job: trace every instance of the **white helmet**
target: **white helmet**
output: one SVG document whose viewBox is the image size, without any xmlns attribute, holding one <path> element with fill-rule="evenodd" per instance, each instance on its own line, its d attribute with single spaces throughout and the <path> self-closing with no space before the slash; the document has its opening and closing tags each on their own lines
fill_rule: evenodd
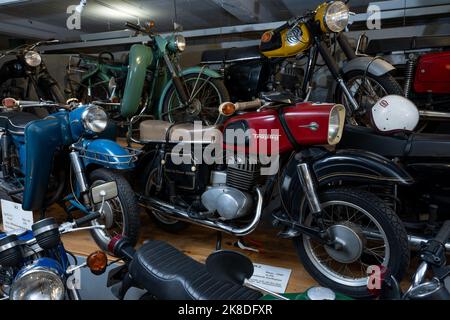
<svg viewBox="0 0 450 320">
<path fill-rule="evenodd" d="M 413 131 L 419 123 L 420 114 L 415 104 L 409 100 L 401 96 L 395 95 L 390 95 L 383 98 L 374 105 L 371 112 L 371 116 L 374 128 L 383 133 L 391 133 L 397 131 Z"/>
</svg>

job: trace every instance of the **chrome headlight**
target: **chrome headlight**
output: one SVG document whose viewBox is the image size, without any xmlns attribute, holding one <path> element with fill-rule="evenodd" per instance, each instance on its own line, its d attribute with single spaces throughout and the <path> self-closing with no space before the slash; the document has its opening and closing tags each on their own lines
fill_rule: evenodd
<svg viewBox="0 0 450 320">
<path fill-rule="evenodd" d="M 105 111 L 101 108 L 97 106 L 89 106 L 83 113 L 81 117 L 84 127 L 88 131 L 94 133 L 99 133 L 104 132 L 108 124 L 108 116 Z"/>
<path fill-rule="evenodd" d="M 40 65 L 42 63 L 42 59 L 40 54 L 34 51 L 27 51 L 25 55 L 25 61 L 28 65 L 32 67 L 36 67 Z"/>
<path fill-rule="evenodd" d="M 182 52 L 185 51 L 186 47 L 186 41 L 185 37 L 181 35 L 177 35 L 176 37 L 175 35 L 175 45 L 178 51 Z"/>
<path fill-rule="evenodd" d="M 337 145 L 341 141 L 345 124 L 346 111 L 344 106 L 337 104 L 332 109 L 330 113 L 328 132 L 328 143 L 331 145 Z"/>
<path fill-rule="evenodd" d="M 324 17 L 324 21 L 327 28 L 332 32 L 338 33 L 344 30 L 347 26 L 349 22 L 350 12 L 349 14 L 349 9 L 346 4 L 340 1 L 337 1 L 332 3 L 328 6 Z"/>
<path fill-rule="evenodd" d="M 10 300 L 63 300 L 65 295 L 65 287 L 62 279 L 60 275 L 51 269 L 43 267 L 33 267 L 18 275 L 13 284 L 10 291 Z"/>
</svg>

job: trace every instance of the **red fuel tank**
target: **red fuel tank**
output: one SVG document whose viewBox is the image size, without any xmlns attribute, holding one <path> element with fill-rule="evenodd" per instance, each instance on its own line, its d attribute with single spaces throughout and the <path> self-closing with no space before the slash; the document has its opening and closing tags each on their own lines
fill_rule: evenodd
<svg viewBox="0 0 450 320">
<path fill-rule="evenodd" d="M 414 88 L 416 93 L 425 93 L 448 94 L 450 93 L 450 51 L 447 52 L 431 53 L 421 56 L 418 63 L 416 71 L 416 76 L 414 82 Z"/>
<path fill-rule="evenodd" d="M 225 149 L 229 150 L 244 151 L 251 154 L 257 154 L 266 151 L 270 156 L 274 146 L 280 154 L 289 152 L 295 149 L 294 143 L 300 146 L 323 145 L 329 144 L 329 134 L 330 116 L 333 110 L 338 109 L 338 116 L 343 117 L 339 123 L 343 127 L 345 116 L 345 110 L 343 106 L 332 104 L 314 104 L 307 102 L 288 107 L 282 107 L 278 109 L 268 109 L 258 112 L 249 112 L 239 115 L 233 117 L 224 124 L 224 137 Z M 289 137 L 282 123 L 288 127 L 292 137 Z M 242 138 L 242 133 L 245 133 L 245 139 Z"/>
</svg>

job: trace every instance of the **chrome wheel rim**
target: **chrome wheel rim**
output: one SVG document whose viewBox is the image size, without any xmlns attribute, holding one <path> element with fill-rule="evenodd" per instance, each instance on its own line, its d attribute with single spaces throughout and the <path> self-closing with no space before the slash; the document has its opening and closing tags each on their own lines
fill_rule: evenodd
<svg viewBox="0 0 450 320">
<path fill-rule="evenodd" d="M 319 244 L 309 237 L 305 235 L 303 237 L 303 245 L 310 260 L 316 269 L 323 275 L 329 279 L 342 285 L 353 287 L 367 286 L 368 282 L 368 268 L 374 265 L 388 267 L 391 257 L 391 249 L 385 232 L 377 220 L 368 212 L 355 204 L 344 201 L 330 201 L 322 205 L 324 217 L 324 223 L 329 228 L 335 226 L 342 226 L 343 223 L 352 223 L 360 226 L 364 240 L 360 243 L 363 244 L 361 257 L 358 258 L 356 262 L 350 263 L 342 263 L 333 259 L 333 256 L 328 254 L 327 249 L 324 245 Z M 339 206 L 346 209 L 338 214 L 345 215 L 340 217 L 335 210 Z M 305 222 L 307 226 L 312 224 L 312 217 L 310 214 Z M 378 235 L 374 237 L 369 236 L 375 234 Z M 368 261 L 373 261 L 373 263 L 368 263 Z"/>
<path fill-rule="evenodd" d="M 99 240 L 101 244 L 102 249 L 106 250 L 108 245 L 113 238 L 119 235 L 124 235 L 125 230 L 124 229 L 125 215 L 123 207 L 119 197 L 106 201 L 105 204 L 104 209 L 102 213 L 102 217 L 98 219 L 91 222 L 93 226 L 105 225 L 107 229 L 95 229 L 91 231 Z M 92 185 L 92 187 L 98 186 L 106 183 L 106 181 L 100 180 L 96 180 Z M 97 204 L 94 210 L 99 210 L 102 204 Z"/>
</svg>

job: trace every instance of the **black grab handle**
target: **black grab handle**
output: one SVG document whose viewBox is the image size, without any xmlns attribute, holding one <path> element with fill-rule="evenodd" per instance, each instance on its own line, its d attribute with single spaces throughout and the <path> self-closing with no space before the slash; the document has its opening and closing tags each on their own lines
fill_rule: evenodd
<svg viewBox="0 0 450 320">
<path fill-rule="evenodd" d="M 97 219 L 101 217 L 101 214 L 98 212 L 94 213 L 92 213 L 74 221 L 75 225 L 78 227 L 79 227 L 87 223 Z"/>
<path fill-rule="evenodd" d="M 126 28 L 127 27 L 136 31 L 137 31 L 141 32 L 143 30 L 142 27 L 136 24 L 130 22 L 126 22 L 125 26 L 126 24 Z"/>
</svg>

